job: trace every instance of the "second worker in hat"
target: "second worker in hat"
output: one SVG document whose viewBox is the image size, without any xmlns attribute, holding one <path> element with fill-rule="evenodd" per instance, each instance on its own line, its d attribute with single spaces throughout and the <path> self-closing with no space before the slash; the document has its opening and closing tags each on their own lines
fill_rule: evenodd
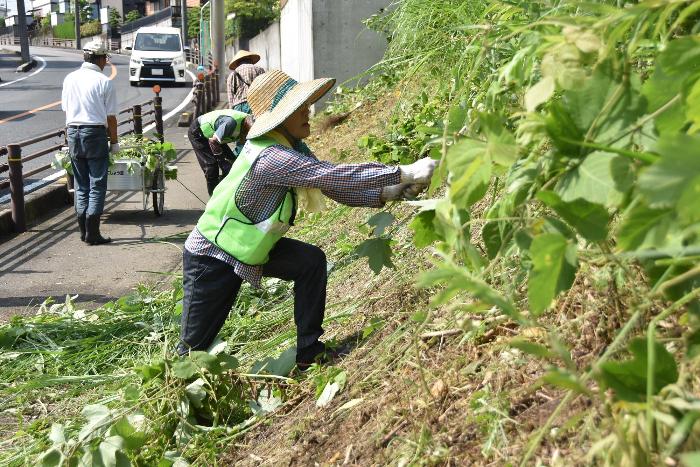
<svg viewBox="0 0 700 467">
<path fill-rule="evenodd" d="M 336 80 L 325 78 L 299 83 L 280 70 L 271 70 L 256 79 L 249 90 L 248 97 L 255 120 L 247 135 L 248 140 L 229 173 L 216 188 L 195 228 L 185 242 L 183 256 L 183 302 L 179 354 L 185 354 L 191 350 L 205 350 L 210 346 L 223 326 L 243 282 L 259 287 L 262 275 L 294 282 L 294 320 L 297 329 L 296 362 L 302 370 L 328 357 L 326 346 L 320 340 L 326 304 L 327 264 L 325 254 L 319 247 L 284 236 L 293 224 L 298 207 L 312 211 L 324 204 L 316 201 L 325 196 L 348 206 L 382 207 L 386 202 L 412 196 L 428 184 L 436 165 L 435 159 L 423 158 L 410 165 L 390 166 L 374 162 L 338 165 L 317 159 L 302 141 L 310 135 L 310 106 L 330 90 Z"/>
<path fill-rule="evenodd" d="M 247 100 L 247 95 L 248 89 L 256 77 L 266 72 L 262 67 L 255 65 L 261 58 L 258 54 L 244 50 L 239 50 L 229 64 L 230 73 L 227 79 L 227 92 L 229 108 L 247 113 L 251 113 Z"/>
</svg>

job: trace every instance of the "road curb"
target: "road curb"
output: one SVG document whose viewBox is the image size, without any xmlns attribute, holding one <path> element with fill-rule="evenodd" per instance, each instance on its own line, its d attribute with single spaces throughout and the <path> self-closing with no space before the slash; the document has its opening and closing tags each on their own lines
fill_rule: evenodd
<svg viewBox="0 0 700 467">
<path fill-rule="evenodd" d="M 16 68 L 16 72 L 27 72 L 29 71 L 36 66 L 36 62 L 34 58 L 32 58 L 27 62 L 23 63 Z"/>
<path fill-rule="evenodd" d="M 48 212 L 57 208 L 63 208 L 70 204 L 70 196 L 64 179 L 60 179 L 45 187 L 43 187 L 25 196 L 25 217 L 28 224 L 46 219 Z M 14 226 L 11 216 L 11 210 L 8 203 L 8 208 L 4 207 L 0 208 L 0 236 L 11 235 L 15 234 Z"/>
</svg>

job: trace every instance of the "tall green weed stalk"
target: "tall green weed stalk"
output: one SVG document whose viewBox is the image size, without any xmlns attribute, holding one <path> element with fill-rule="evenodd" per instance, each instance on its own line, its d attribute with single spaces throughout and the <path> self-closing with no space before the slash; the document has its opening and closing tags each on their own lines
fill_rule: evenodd
<svg viewBox="0 0 700 467">
<path fill-rule="evenodd" d="M 423 201 L 412 225 L 416 247 L 430 248 L 441 258 L 418 281 L 422 287 L 441 287 L 432 302 L 438 307 L 466 294 L 474 303 L 465 311 L 503 315 L 523 327 L 547 329 L 543 339 L 516 339 L 511 346 L 556 365 L 542 377 L 542 382 L 571 391 L 543 428 L 533 437 L 521 463 L 527 465 L 560 411 L 576 396 L 594 397 L 618 414 L 600 425 L 612 435 L 589 454 L 609 465 L 653 465 L 680 460 L 682 451 L 700 448 L 696 419 L 700 416 L 695 395 L 697 380 L 680 377 L 693 367 L 700 337 L 700 215 L 700 98 L 700 2 L 666 0 L 577 2 L 573 1 L 493 2 L 406 0 L 398 3 L 387 20 L 393 29 L 384 65 L 417 79 L 448 95 L 444 117 L 423 149 L 413 153 L 413 158 L 428 153 L 441 160 L 429 190 L 433 196 L 444 185 L 445 195 Z M 565 337 L 550 322 L 559 299 L 568 295 L 578 278 L 595 271 L 610 279 L 604 290 L 618 301 L 622 289 L 622 327 L 607 330 L 617 338 L 589 370 L 577 366 Z M 373 264 L 391 266 L 391 235 L 380 234 L 359 246 Z M 681 316 L 682 341 L 666 346 L 656 336 L 660 323 Z M 619 424 L 636 418 L 633 443 Z M 637 326 L 650 319 L 646 336 L 629 340 Z M 391 138 L 383 141 L 382 153 L 392 154 Z"/>
</svg>

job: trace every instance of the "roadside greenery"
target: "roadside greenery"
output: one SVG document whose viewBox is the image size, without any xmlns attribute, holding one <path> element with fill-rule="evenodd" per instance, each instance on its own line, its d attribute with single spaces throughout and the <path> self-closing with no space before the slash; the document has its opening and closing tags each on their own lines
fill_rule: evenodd
<svg viewBox="0 0 700 467">
<path fill-rule="evenodd" d="M 130 10 L 124 15 L 124 19 L 123 24 L 126 24 L 134 21 L 142 17 L 138 10 Z"/>
<path fill-rule="evenodd" d="M 532 437 L 520 465 L 530 462 L 557 416 L 579 395 L 601 400 L 614 415 L 606 419 L 591 457 L 604 465 L 657 465 L 680 458 L 683 451 L 699 449 L 697 382 L 693 374 L 700 323 L 699 289 L 700 205 L 697 195 L 700 179 L 700 99 L 700 4 L 680 1 L 610 2 L 487 2 L 408 0 L 398 3 L 395 12 L 374 21 L 392 31 L 384 67 L 400 75 L 404 82 L 431 83 L 432 93 L 402 99 L 385 135 L 361 137 L 359 145 L 379 161 L 408 161 L 427 154 L 441 161 L 429 190 L 431 198 L 418 202 L 419 213 L 411 224 L 415 245 L 433 251 L 435 268 L 421 275 L 417 284 L 435 291 L 433 306 L 445 307 L 462 297 L 465 313 L 498 313 L 524 329 L 545 329 L 539 339 L 515 338 L 511 346 L 549 365 L 540 382 L 568 391 L 547 422 Z M 571 290 L 594 275 L 616 302 L 622 322 L 607 331 L 616 336 L 603 354 L 582 368 L 573 361 L 566 337 L 552 322 L 553 315 L 567 304 Z M 377 271 L 392 264 L 392 236 L 380 232 L 357 248 Z M 673 339 L 663 329 L 677 326 L 683 338 Z M 629 339 L 644 326 L 641 337 Z"/>
<path fill-rule="evenodd" d="M 119 28 L 123 22 L 122 17 L 117 9 L 110 7 L 108 17 L 108 23 L 112 34 L 119 32 Z"/>
<path fill-rule="evenodd" d="M 0 450 L 2 465 L 74 465 L 124 465 L 130 462 L 140 465 L 183 465 L 184 457 L 192 459 L 195 465 L 211 464 L 216 454 L 214 446 L 223 446 L 258 421 L 256 413 L 262 415 L 265 410 L 247 405 L 249 400 L 256 401 L 254 381 L 276 380 L 264 374 L 245 376 L 244 363 L 249 368 L 252 362 L 244 356 L 240 361 L 222 350 L 235 351 L 222 342 L 211 353 L 197 352 L 182 360 L 174 356 L 182 292 L 179 277 L 168 292 L 159 292 L 142 286 L 132 294 L 91 311 L 79 309 L 68 296 L 62 304 L 48 301 L 41 306 L 36 316 L 28 319 L 17 317 L 8 325 L 0 327 L 0 359 L 14 364 L 2 366 L 3 385 L 0 390 L 4 402 L 3 417 L 16 431 Z M 271 327 L 280 325 L 280 319 L 273 314 L 265 325 L 242 313 L 224 333 L 223 337 L 239 333 L 258 339 L 271 332 Z M 61 413 L 51 424 L 43 415 L 27 426 L 23 420 L 30 403 L 38 398 L 42 401 L 35 409 Z M 242 299 L 257 303 L 261 294 L 244 288 Z"/>
<path fill-rule="evenodd" d="M 66 21 L 66 22 L 53 26 L 53 37 L 63 39 L 75 39 L 75 26 L 73 21 Z"/>
<path fill-rule="evenodd" d="M 696 465 L 700 456 L 700 302 L 700 153 L 700 3 L 691 1 L 655 0 L 632 2 L 404 0 L 368 23 L 390 37 L 388 53 L 365 88 L 340 88 L 327 112 L 335 116 L 366 110 L 378 99 L 394 98 L 397 106 L 383 133 L 361 135 L 354 149 L 385 163 L 406 163 L 426 155 L 441 161 L 425 198 L 411 203 L 415 213 L 393 205 L 373 215 L 358 229 L 365 241 L 349 241 L 351 232 L 342 232 L 350 208 L 342 207 L 304 218 L 296 234 L 311 241 L 334 234 L 332 288 L 345 292 L 327 322 L 339 324 L 370 300 L 357 290 L 381 289 L 389 268 L 420 271 L 415 281 L 431 299 L 430 309 L 414 309 L 413 297 L 393 295 L 386 302 L 402 302 L 410 317 L 373 318 L 361 328 L 362 339 L 382 335 L 365 360 L 358 382 L 342 367 L 315 368 L 307 377 L 289 379 L 292 340 L 290 284 L 269 281 L 263 294 L 245 287 L 221 336 L 221 345 L 181 360 L 173 356 L 181 294 L 179 280 L 165 293 L 145 289 L 92 312 L 76 310 L 72 304 L 46 304 L 37 319 L 19 318 L 0 328 L 0 358 L 14 363 L 0 366 L 1 392 L 18 427 L 0 449 L 0 461 L 19 466 L 42 457 L 50 465 L 82 457 L 97 465 L 172 463 L 213 464 L 232 441 L 261 424 L 264 414 L 277 409 L 308 378 L 317 408 L 324 408 L 351 385 L 353 397 L 320 422 L 335 427 L 338 412 L 362 403 L 366 394 L 392 393 L 406 378 L 417 393 L 389 415 L 388 432 L 372 445 L 388 452 L 366 464 L 397 458 L 402 465 L 444 465 L 459 459 L 470 465 L 594 465 L 615 466 Z M 427 350 L 450 334 L 460 339 L 453 347 L 457 385 L 440 384 L 441 361 L 428 368 Z M 380 276 L 373 278 L 342 270 L 360 260 Z M 543 410 L 529 426 L 518 416 L 532 408 Z M 359 434 L 367 438 L 365 412 L 361 409 Z M 304 424 L 287 434 L 294 441 L 304 433 Z M 284 416 L 269 419 L 274 433 Z M 391 441 L 402 426 L 409 426 L 395 444 Z M 410 225 L 413 246 L 407 241 L 405 225 Z M 335 149 L 341 159 L 353 148 Z M 527 397 L 514 401 L 516 389 Z"/>
<path fill-rule="evenodd" d="M 80 29 L 81 37 L 90 37 L 95 36 L 101 34 L 102 30 L 102 26 L 98 20 L 94 20 L 80 25 Z"/>
<path fill-rule="evenodd" d="M 233 13 L 237 14 L 234 19 L 226 21 L 226 37 L 234 37 L 251 38 L 270 24 L 279 16 L 279 2 L 275 0 L 226 0 L 225 5 L 225 10 L 227 14 Z"/>
</svg>

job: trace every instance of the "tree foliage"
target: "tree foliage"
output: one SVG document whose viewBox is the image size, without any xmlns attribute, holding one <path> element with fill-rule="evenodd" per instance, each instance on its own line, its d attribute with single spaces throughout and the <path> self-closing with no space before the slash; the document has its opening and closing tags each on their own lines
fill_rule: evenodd
<svg viewBox="0 0 700 467">
<path fill-rule="evenodd" d="M 126 24 L 134 21 L 142 17 L 138 10 L 132 10 L 127 12 L 124 16 L 124 24 Z"/>
<path fill-rule="evenodd" d="M 279 16 L 279 2 L 275 0 L 226 0 L 226 14 L 235 13 L 236 15 L 233 20 L 227 21 L 226 30 L 227 36 L 248 38 L 253 37 L 270 24 Z"/>
<path fill-rule="evenodd" d="M 120 27 L 122 23 L 122 17 L 118 10 L 110 7 L 108 17 L 108 23 L 113 34 L 114 33 L 118 32 Z"/>
</svg>

